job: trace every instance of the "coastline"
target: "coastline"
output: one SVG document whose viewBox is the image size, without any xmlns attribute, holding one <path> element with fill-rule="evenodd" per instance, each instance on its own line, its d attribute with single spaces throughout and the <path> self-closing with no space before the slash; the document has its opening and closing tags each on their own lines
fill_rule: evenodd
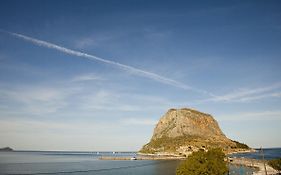
<svg viewBox="0 0 281 175">
<path fill-rule="evenodd" d="M 187 158 L 185 157 L 179 157 L 167 156 L 163 157 L 165 156 L 144 156 L 128 157 L 115 157 L 107 156 L 103 156 L 98 159 L 100 160 L 183 160 Z"/>
<path fill-rule="evenodd" d="M 136 160 L 183 160 L 187 158 L 189 156 L 187 155 L 183 155 L 175 154 L 168 152 L 161 152 L 154 154 L 148 153 L 144 153 L 138 152 L 136 156 L 134 157 L 127 157 L 109 156 L 103 156 L 98 159 L 103 160 L 130 160 L 133 158 Z M 236 153 L 245 153 L 256 152 L 256 150 L 252 149 L 246 149 L 248 150 L 242 149 L 237 149 L 235 150 L 229 151 L 225 153 L 228 157 L 229 156 Z M 191 151 L 190 154 L 192 153 Z"/>
<path fill-rule="evenodd" d="M 257 169 L 258 170 L 254 172 L 253 175 L 264 175 L 266 174 L 265 171 L 264 164 L 262 160 L 253 159 L 245 158 L 229 158 L 228 157 L 227 162 L 234 165 L 239 165 Z M 133 160 L 131 161 L 138 160 L 185 160 L 186 158 L 187 157 L 177 156 L 138 156 L 131 158 L 133 157 L 114 157 L 107 156 L 103 157 L 100 157 L 100 160 Z M 266 163 L 265 162 L 266 169 L 267 171 L 267 175 L 275 175 L 279 173 L 271 167 Z"/>
<path fill-rule="evenodd" d="M 226 161 L 231 164 L 234 165 L 238 165 L 253 168 L 257 170 L 252 174 L 255 175 L 265 175 L 265 167 L 266 165 L 267 175 L 274 175 L 278 174 L 278 171 L 274 170 L 272 167 L 267 164 L 267 161 L 265 161 L 265 165 L 262 160 L 246 158 L 230 157 L 232 154 L 239 153 L 245 153 L 256 152 L 256 150 L 252 149 L 248 150 L 236 150 L 226 153 L 227 157 Z M 133 157 L 120 157 L 108 156 L 100 157 L 100 160 L 184 160 L 188 157 L 184 156 L 178 155 L 162 152 L 164 153 L 153 154 L 137 153 L 137 156 Z"/>
<path fill-rule="evenodd" d="M 264 162 L 261 160 L 245 158 L 230 158 L 229 157 L 228 162 L 235 165 L 240 165 L 249 167 L 253 168 L 257 168 L 257 171 L 252 174 L 255 175 L 265 175 L 265 169 L 264 165 L 265 167 L 266 165 L 267 175 L 275 175 L 279 173 L 275 170 L 265 162 L 265 165 Z"/>
<path fill-rule="evenodd" d="M 253 149 L 237 149 L 239 150 L 235 150 L 227 152 L 224 154 L 228 155 L 240 153 L 248 153 L 257 152 L 257 150 Z"/>
<path fill-rule="evenodd" d="M 133 157 L 126 157 L 110 156 L 103 156 L 98 159 L 103 160 L 183 160 L 187 158 L 186 156 L 183 156 L 172 154 L 161 153 L 157 154 L 151 154 L 137 153 L 137 155 Z"/>
</svg>

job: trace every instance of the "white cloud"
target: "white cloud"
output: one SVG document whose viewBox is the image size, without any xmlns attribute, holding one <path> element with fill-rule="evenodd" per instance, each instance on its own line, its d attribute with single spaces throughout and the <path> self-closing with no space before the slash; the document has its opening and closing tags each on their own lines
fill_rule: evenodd
<svg viewBox="0 0 281 175">
<path fill-rule="evenodd" d="M 143 77 L 145 77 L 161 83 L 165 84 L 179 88 L 186 90 L 191 90 L 195 92 L 213 96 L 209 93 L 207 91 L 192 87 L 183 83 L 170 78 L 165 77 L 152 72 L 151 72 L 131 66 L 105 59 L 92 55 L 78 51 L 72 50 L 52 43 L 40 40 L 20 34 L 11 32 L 3 31 L 2 29 L 2 32 L 4 32 L 8 34 L 16 37 L 30 42 L 36 45 L 49 48 L 54 49 L 67 54 L 76 56 L 78 57 L 87 59 L 93 61 L 97 61 L 111 65 L 112 65 L 128 72 L 129 73 Z"/>
<path fill-rule="evenodd" d="M 241 89 L 237 91 L 223 95 L 219 96 L 215 96 L 211 98 L 206 99 L 197 101 L 198 103 L 198 104 L 206 102 L 211 102 L 209 101 L 216 102 L 241 102 L 252 101 L 261 99 L 266 98 L 273 97 L 278 98 L 276 97 L 281 97 L 281 93 L 279 92 L 273 92 L 273 91 L 281 88 L 281 83 L 279 82 L 272 85 L 265 87 L 256 88 L 250 89 Z"/>
<path fill-rule="evenodd" d="M 281 117 L 281 111 L 264 111 L 260 112 L 252 112 L 240 114 L 240 116 L 245 117 L 250 117 L 254 116 L 252 117 L 259 116 L 277 116 Z"/>
<path fill-rule="evenodd" d="M 237 100 L 243 102 L 244 100 L 244 102 L 248 101 L 259 100 L 261 99 L 273 97 L 274 98 L 280 98 L 281 96 L 281 92 L 273 92 L 275 93 L 270 93 L 254 96 L 248 97 L 244 97 Z"/>
<path fill-rule="evenodd" d="M 102 80 L 103 80 L 105 79 L 95 74 L 85 74 L 83 75 L 75 76 L 72 80 L 73 82 L 86 81 Z"/>
<path fill-rule="evenodd" d="M 235 114 L 228 115 L 224 115 L 218 116 L 220 119 L 220 121 L 249 121 L 266 120 L 281 120 L 281 111 L 261 111 L 257 112 L 247 112 Z"/>
<path fill-rule="evenodd" d="M 25 87 L 10 89 L 0 89 L 0 93 L 1 95 L 0 99 L 2 99 L 12 104 L 12 105 L 9 106 L 9 110 L 15 110 L 16 108 L 17 113 L 26 113 L 31 115 L 34 114 L 42 114 L 53 113 L 62 108 L 66 106 L 67 103 L 66 98 L 73 93 L 74 90 L 70 88 L 66 89 L 58 87 L 54 88 L 55 87 L 49 87 L 43 86 L 45 87 L 36 86 L 38 87 Z"/>
<path fill-rule="evenodd" d="M 55 114 L 55 116 L 83 116 L 87 117 L 100 115 L 113 117 L 118 115 L 120 117 L 120 112 L 142 112 L 144 108 L 148 111 L 165 110 L 171 106 L 171 102 L 164 98 L 156 96 L 140 94 L 139 95 L 130 93 L 123 89 L 121 90 L 108 88 L 90 87 L 75 81 L 64 80 L 64 83 L 49 82 L 47 86 L 45 81 L 44 84 L 34 84 L 26 86 L 22 86 L 19 88 L 12 87 L 0 88 L 0 101 L 1 115 L 5 115 L 13 117 L 19 117 L 22 115 L 38 116 L 46 117 L 50 114 Z M 87 76 L 82 75 L 69 79 L 71 80 L 84 81 L 86 79 L 95 79 L 95 75 Z M 117 113 L 110 114 L 114 111 Z"/>
<path fill-rule="evenodd" d="M 87 111 L 101 111 L 105 112 L 110 111 L 134 112 L 141 111 L 145 108 L 147 111 L 159 108 L 159 107 L 168 106 L 165 99 L 153 96 L 140 95 L 136 95 L 124 92 L 120 92 L 112 90 L 108 90 L 102 89 L 104 90 L 93 91 L 95 92 L 90 92 L 86 95 L 80 98 L 83 104 L 83 105 L 80 106 L 82 110 Z"/>
</svg>

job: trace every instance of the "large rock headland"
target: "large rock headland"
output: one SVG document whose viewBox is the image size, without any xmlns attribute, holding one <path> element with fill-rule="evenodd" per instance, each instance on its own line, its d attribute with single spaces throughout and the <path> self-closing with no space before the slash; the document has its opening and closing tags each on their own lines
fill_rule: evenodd
<svg viewBox="0 0 281 175">
<path fill-rule="evenodd" d="M 184 108 L 180 109 L 171 109 L 164 115 L 160 119 L 155 128 L 151 139 L 149 143 L 145 144 L 139 152 L 140 154 L 144 154 L 171 155 L 178 155 L 187 156 L 193 152 L 200 149 L 207 150 L 211 148 L 220 148 L 226 153 L 246 151 L 251 151 L 251 149 L 245 144 L 227 138 L 220 128 L 217 121 L 211 115 L 206 113 L 200 112 L 196 110 L 188 108 Z"/>
</svg>

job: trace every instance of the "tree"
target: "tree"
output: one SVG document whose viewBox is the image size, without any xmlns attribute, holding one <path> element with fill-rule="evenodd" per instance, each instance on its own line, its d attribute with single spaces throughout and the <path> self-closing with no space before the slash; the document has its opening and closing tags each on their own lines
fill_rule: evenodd
<svg viewBox="0 0 281 175">
<path fill-rule="evenodd" d="M 281 171 L 281 158 L 277 158 L 279 159 L 274 159 L 269 161 L 268 164 L 273 168 L 279 172 L 280 175 Z"/>
<path fill-rule="evenodd" d="M 205 152 L 201 150 L 197 152 L 192 153 L 190 156 L 177 167 L 176 174 L 179 175 L 225 175 L 228 171 L 227 163 L 224 161 L 225 155 L 221 150 L 222 149 L 212 149 L 207 152 Z"/>
</svg>

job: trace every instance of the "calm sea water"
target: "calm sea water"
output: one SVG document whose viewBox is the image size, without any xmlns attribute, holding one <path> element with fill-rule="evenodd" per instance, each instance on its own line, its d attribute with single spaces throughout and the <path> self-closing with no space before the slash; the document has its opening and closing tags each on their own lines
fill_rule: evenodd
<svg viewBox="0 0 281 175">
<path fill-rule="evenodd" d="M 92 175 L 112 175 L 110 174 L 119 175 L 173 175 L 175 174 L 176 168 L 180 161 L 171 160 L 165 161 L 154 160 L 121 161 L 99 160 L 99 157 L 104 156 L 122 156 L 131 157 L 136 156 L 136 152 L 118 152 L 114 154 L 111 152 L 61 152 L 27 151 L 15 151 L 13 152 L 0 152 L 0 175 L 4 175 L 27 174 L 31 175 L 50 174 L 50 175 L 55 174 Z M 231 166 L 230 169 L 231 174 L 251 174 L 254 170 L 240 166 Z M 277 149 L 264 149 L 265 157 L 269 159 L 272 158 L 280 157 L 281 153 L 281 148 Z M 258 153 L 252 153 L 248 154 L 236 154 L 237 157 L 254 157 L 259 158 Z"/>
<path fill-rule="evenodd" d="M 267 160 L 269 160 L 277 158 L 281 158 L 281 148 L 267 148 L 263 149 L 264 158 Z M 262 155 L 260 151 L 260 149 L 256 149 L 256 152 L 250 153 L 245 153 L 233 154 L 232 156 L 238 157 L 242 157 L 254 159 L 262 159 Z"/>
<path fill-rule="evenodd" d="M 141 175 L 145 174 L 150 175 L 174 175 L 176 167 L 180 161 L 154 161 L 150 160 L 124 161 L 119 161 L 99 160 L 100 156 L 128 156 L 132 157 L 136 155 L 136 153 L 124 153 L 100 152 L 102 153 L 92 152 L 20 152 L 16 151 L 14 152 L 0 152 L 0 174 L 31 174 L 35 175 L 40 174 L 63 174 L 86 175 L 92 174 L 99 175 L 107 175 L 111 174 L 118 175 Z"/>
</svg>

